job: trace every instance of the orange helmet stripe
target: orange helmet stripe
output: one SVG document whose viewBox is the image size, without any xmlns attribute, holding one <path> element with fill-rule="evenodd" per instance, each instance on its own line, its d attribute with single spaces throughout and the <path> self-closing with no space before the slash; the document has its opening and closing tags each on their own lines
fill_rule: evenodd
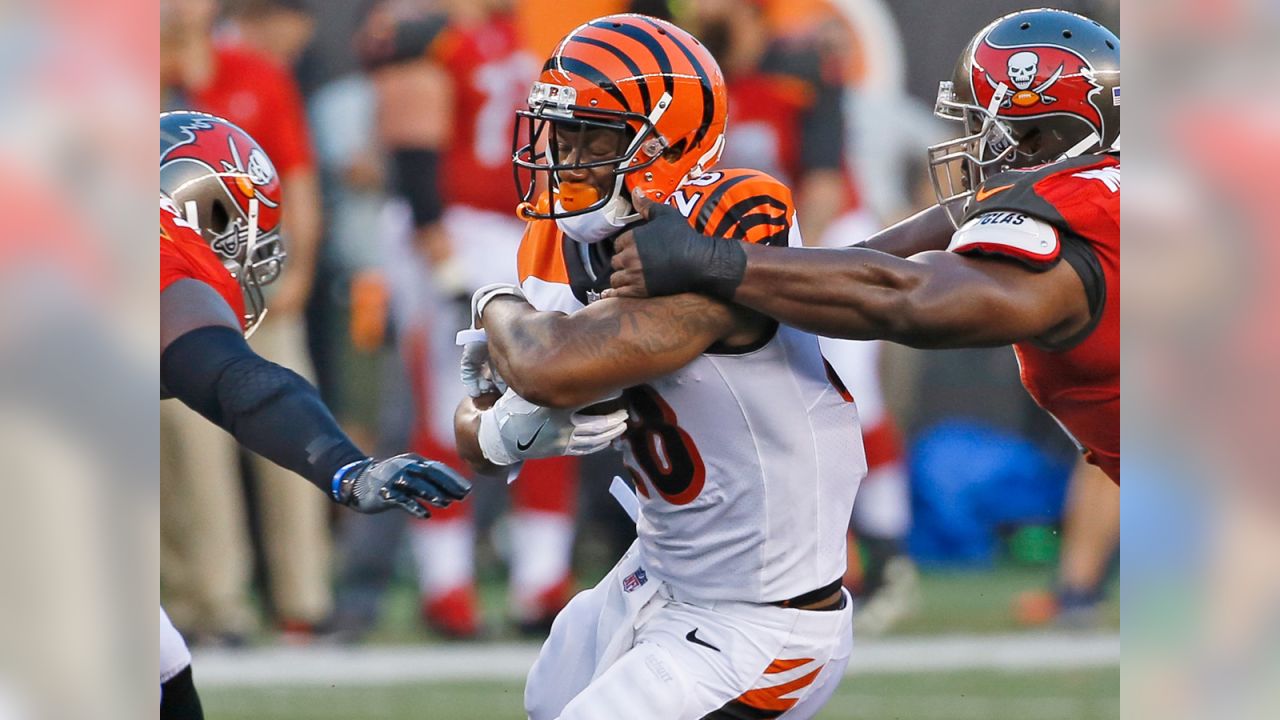
<svg viewBox="0 0 1280 720">
<path fill-rule="evenodd" d="M 590 28 L 622 35 L 644 46 L 649 52 L 652 58 L 652 63 L 647 62 L 643 64 L 648 65 L 656 63 L 659 72 L 662 76 L 663 86 L 663 91 L 669 94 L 674 94 L 674 80 L 672 76 L 673 71 L 669 55 L 651 31 L 638 26 L 631 18 L 624 22 L 601 20 L 594 21 L 590 24 Z M 642 76 L 650 75 L 652 71 L 641 73 Z M 599 38 L 606 43 L 610 41 L 605 38 Z"/>
<path fill-rule="evenodd" d="M 699 77 L 702 100 L 703 115 L 693 142 L 695 146 L 701 143 L 705 138 L 710 128 L 711 121 L 714 116 L 714 108 L 715 100 L 712 88 L 712 82 L 705 68 L 699 63 L 694 54 L 680 39 L 672 35 L 664 33 L 660 36 L 673 45 L 684 55 L 695 74 Z M 661 29 L 656 23 L 646 19 L 646 22 L 656 29 Z"/>
<path fill-rule="evenodd" d="M 634 60 L 624 53 L 614 45 L 601 40 L 595 37 L 583 36 L 573 36 L 569 42 L 583 44 L 599 48 L 613 56 L 624 65 L 632 77 L 642 78 L 644 74 Z M 653 102 L 647 81 L 639 81 L 634 84 L 639 90 L 643 113 L 647 116 L 652 112 Z M 623 87 L 630 87 L 630 83 Z"/>
</svg>

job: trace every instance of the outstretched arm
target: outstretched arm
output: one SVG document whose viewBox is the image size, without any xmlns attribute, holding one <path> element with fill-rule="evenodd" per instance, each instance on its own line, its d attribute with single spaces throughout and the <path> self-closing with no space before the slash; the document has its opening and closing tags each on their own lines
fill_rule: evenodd
<svg viewBox="0 0 1280 720">
<path fill-rule="evenodd" d="M 567 408 L 591 404 L 622 389 L 682 368 L 717 341 L 747 342 L 760 331 L 760 322 L 747 319 L 723 302 L 697 295 L 685 294 L 644 301 L 618 298 L 598 301 L 571 315 L 554 312 L 539 312 L 519 298 L 501 297 L 485 305 L 482 318 L 496 370 L 519 395 L 538 405 Z"/>
<path fill-rule="evenodd" d="M 308 479 L 333 499 L 361 512 L 379 512 L 396 506 L 421 518 L 430 514 L 424 504 L 443 506 L 463 498 L 470 488 L 466 481 L 442 464 L 408 454 L 377 461 L 360 451 L 339 427 L 313 386 L 295 373 L 258 356 L 245 342 L 234 313 L 214 289 L 196 279 L 183 279 L 161 292 L 161 388 L 233 435 L 243 446 Z"/>
<path fill-rule="evenodd" d="M 830 250 L 777 248 L 746 246 L 746 272 L 732 299 L 788 324 L 825 336 L 856 339 L 885 339 L 918 348 L 996 346 L 1033 338 L 1052 340 L 1068 337 L 1088 323 L 1089 309 L 1082 282 L 1066 262 L 1040 274 L 1007 260 L 964 257 L 950 252 L 927 252 L 908 260 L 861 248 Z"/>
<path fill-rule="evenodd" d="M 684 292 L 699 292 L 726 299 L 730 298 L 744 279 L 747 256 L 735 246 L 697 232 L 680 213 L 670 206 L 655 203 L 640 194 L 633 194 L 633 203 L 646 221 L 637 227 L 622 233 L 616 242 L 612 263 L 611 290 L 606 291 L 605 297 L 643 297 L 669 295 Z M 880 251 L 900 258 L 908 258 L 924 252 L 946 250 L 956 229 L 943 206 L 935 205 L 867 238 L 850 238 L 850 246 Z"/>
<path fill-rule="evenodd" d="M 1089 322 L 1089 307 L 1082 281 L 1067 262 L 1040 273 L 1007 259 L 972 258 L 934 249 L 905 259 L 861 246 L 839 249 L 786 248 L 743 244 L 700 235 L 673 208 L 641 203 L 649 222 L 623 234 L 616 243 L 610 297 L 640 297 L 692 290 L 728 300 L 796 327 L 829 337 L 888 340 L 919 347 L 958 347 L 1005 344 L 1033 338 L 1051 341 L 1066 337 Z M 951 227 L 941 208 L 931 209 L 873 239 L 870 244 L 903 253 L 938 245 L 951 236 L 941 226 Z"/>
</svg>

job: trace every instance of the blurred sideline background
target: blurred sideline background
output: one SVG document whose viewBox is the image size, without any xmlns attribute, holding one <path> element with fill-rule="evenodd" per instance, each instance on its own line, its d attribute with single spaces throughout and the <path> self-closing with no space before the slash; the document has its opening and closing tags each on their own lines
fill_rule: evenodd
<svg viewBox="0 0 1280 720">
<path fill-rule="evenodd" d="M 165 601 L 188 593 L 196 673 L 210 718 L 520 717 L 520 669 L 536 649 L 536 614 L 543 597 L 519 598 L 509 585 L 517 513 L 502 488 L 478 488 L 469 530 L 424 540 L 414 528 L 350 528 L 347 516 L 296 521 L 329 540 L 293 593 L 278 589 L 290 563 L 273 571 L 264 508 L 282 484 L 224 475 L 221 483 L 239 495 L 188 508 L 236 545 L 212 546 L 225 567 L 203 567 L 170 519 L 160 548 L 161 454 L 155 388 L 155 262 L 150 243 L 155 111 L 191 99 L 160 45 L 188 46 L 172 23 L 208 10 L 182 0 L 0 2 L 0 180 L 7 190 L 0 225 L 2 387 L 0 449 L 12 474 L 0 519 L 0 718 L 138 718 L 155 713 L 155 578 L 162 570 Z M 1057 584 L 1056 545 L 1070 465 L 1062 439 L 1044 428 L 1015 382 L 1007 350 L 936 357 L 885 348 L 880 352 L 886 414 L 897 421 L 912 524 L 897 542 L 918 572 L 901 614 L 882 635 L 860 634 L 851 675 L 823 717 L 1270 718 L 1277 712 L 1277 554 L 1274 412 L 1277 396 L 1270 186 L 1280 113 L 1264 79 L 1274 76 L 1279 12 L 1266 0 L 1125 2 L 1131 192 L 1126 206 L 1124 604 L 1111 574 L 1091 612 L 1063 619 L 1042 591 Z M 210 3 L 210 40 L 264 56 L 293 84 L 308 121 L 295 187 L 315 229 L 315 270 L 295 293 L 317 379 L 351 432 L 379 450 L 427 447 L 425 404 L 408 375 L 402 323 L 388 320 L 398 302 L 390 275 L 405 248 L 447 267 L 443 208 L 430 208 L 393 170 L 453 144 L 445 47 L 446 3 L 319 1 Z M 839 169 L 802 163 L 794 178 L 857 228 L 892 222 L 922 201 L 921 148 L 938 133 L 929 116 L 934 91 L 970 34 L 1015 2 L 735 2 L 736 15 L 763 18 L 767 36 L 819 51 L 820 77 L 840 85 L 845 144 Z M 600 490 L 612 467 L 562 472 L 585 482 L 552 498 L 526 498 L 534 531 L 555 547 L 568 546 L 572 585 L 587 586 L 609 566 L 626 529 Z M 1008 487 L 1044 487 L 1029 515 L 936 517 L 928 503 L 947 455 L 984 443 L 1028 452 L 1007 466 L 1034 474 L 1035 483 L 991 470 L 966 508 L 999 507 Z M 514 2 L 518 45 L 537 59 L 573 24 L 623 7 L 623 3 Z M 425 596 L 452 583 L 465 587 L 451 628 L 425 609 Z M 360 532 L 394 540 L 384 568 L 345 555 Z M 1055 4 L 1091 15 L 1121 34 L 1118 2 Z M 432 545 L 474 549 L 452 568 L 431 568 Z M 795 99 L 795 123 L 819 92 L 785 82 L 773 91 Z M 857 537 L 866 564 L 903 554 L 869 547 L 875 528 Z M 324 669 L 355 657 L 359 683 L 330 678 Z M 560 563 L 526 572 L 555 590 Z M 467 284 L 426 268 L 437 293 Z M 444 642 L 466 626 L 470 607 L 475 641 Z M 1118 630 L 1123 619 L 1125 686 L 1120 695 Z M 971 550 L 962 557 L 939 556 L 938 548 Z M 576 531 L 566 543 L 563 516 Z"/>
</svg>

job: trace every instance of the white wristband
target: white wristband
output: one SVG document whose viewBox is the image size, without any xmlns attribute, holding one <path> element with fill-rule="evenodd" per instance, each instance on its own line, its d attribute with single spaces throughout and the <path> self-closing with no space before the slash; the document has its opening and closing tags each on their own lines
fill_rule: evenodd
<svg viewBox="0 0 1280 720">
<path fill-rule="evenodd" d="M 460 347 L 476 342 L 487 342 L 487 332 L 483 329 L 478 329 L 468 328 L 459 331 L 456 336 L 456 345 Z"/>
<path fill-rule="evenodd" d="M 477 434 L 477 441 L 484 458 L 496 466 L 508 466 L 518 462 L 519 458 L 511 455 L 504 445 L 494 410 L 491 408 L 480 413 L 479 428 Z"/>
<path fill-rule="evenodd" d="M 472 315 L 473 323 L 482 316 L 485 306 L 490 302 L 498 297 L 509 295 L 525 300 L 525 296 L 518 286 L 506 283 L 499 283 L 485 286 L 477 290 L 473 297 L 473 311 Z"/>
</svg>

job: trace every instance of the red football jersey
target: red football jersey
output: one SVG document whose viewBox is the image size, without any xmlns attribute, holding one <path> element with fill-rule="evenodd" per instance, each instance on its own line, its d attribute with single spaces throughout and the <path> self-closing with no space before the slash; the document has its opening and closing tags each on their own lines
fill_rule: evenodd
<svg viewBox="0 0 1280 720">
<path fill-rule="evenodd" d="M 205 87 L 188 89 L 192 108 L 221 116 L 240 126 L 262 146 L 281 175 L 286 176 L 293 170 L 311 168 L 313 162 L 303 102 L 296 83 L 286 70 L 267 57 L 247 49 L 231 46 L 220 46 L 215 49 L 215 73 Z"/>
<path fill-rule="evenodd" d="M 520 47 L 514 22 L 509 15 L 495 14 L 486 22 L 475 25 L 454 24 L 444 30 L 428 50 L 429 56 L 444 67 L 451 79 L 453 88 L 453 136 L 442 162 L 441 189 L 447 204 L 462 204 L 503 213 L 513 213 L 518 200 L 513 183 L 511 165 L 512 139 L 516 109 L 524 107 L 538 71 L 537 61 Z"/>
<path fill-rule="evenodd" d="M 206 283 L 217 291 L 236 313 L 243 330 L 245 311 L 242 293 L 238 282 L 196 230 L 185 221 L 170 201 L 162 196 L 160 203 L 160 288 L 161 292 L 177 281 L 184 279 L 194 279 Z"/>
<path fill-rule="evenodd" d="M 757 68 L 725 77 L 729 112 L 725 146 L 720 164 L 760 170 L 793 185 L 801 183 L 809 172 L 820 170 L 841 170 L 846 176 L 846 210 L 858 207 L 856 191 L 845 163 L 846 148 L 842 104 L 844 84 L 832 59 L 813 47 L 812 39 L 801 36 L 772 43 Z"/>
<path fill-rule="evenodd" d="M 803 174 L 800 158 L 801 116 L 812 105 L 814 90 L 801 79 L 780 75 L 771 75 L 757 72 L 731 78 L 727 82 L 730 112 L 725 155 L 728 164 L 742 164 L 798 182 Z"/>
<path fill-rule="evenodd" d="M 1032 397 L 1067 429 L 1087 452 L 1087 457 L 1118 483 L 1120 476 L 1120 334 L 1120 158 L 1111 155 L 1082 157 L 1024 171 L 1007 172 L 986 180 L 976 196 L 983 199 L 968 211 L 966 220 L 991 212 L 1023 213 L 1049 223 L 1062 235 L 1069 235 L 1085 241 L 1096 259 L 1099 283 L 1085 279 L 1086 291 L 1093 287 L 1100 295 L 1100 311 L 1095 310 L 1094 324 L 1064 349 L 1043 347 L 1028 341 L 1013 345 L 1021 368 L 1022 382 Z M 978 252 L 1001 253 L 999 248 L 984 246 Z M 1030 259 L 1011 251 L 1009 255 L 1027 263 Z M 1062 243 L 1051 260 L 1058 261 Z"/>
</svg>

